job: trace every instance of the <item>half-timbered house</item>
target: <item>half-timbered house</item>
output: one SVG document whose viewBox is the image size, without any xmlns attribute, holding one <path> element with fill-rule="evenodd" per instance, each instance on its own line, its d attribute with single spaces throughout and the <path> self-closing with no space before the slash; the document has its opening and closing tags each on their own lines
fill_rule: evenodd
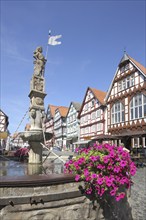
<svg viewBox="0 0 146 220">
<path fill-rule="evenodd" d="M 59 147 L 61 148 L 59 149 L 65 149 L 66 147 L 66 118 L 68 110 L 68 107 L 61 106 L 59 107 L 55 110 L 54 121 L 54 129 L 55 145 Z"/>
<path fill-rule="evenodd" d="M 80 120 L 78 118 L 78 114 L 80 110 L 81 106 L 82 105 L 78 102 L 71 102 L 69 108 L 67 115 L 66 123 L 67 133 L 67 147 L 68 149 L 72 149 L 73 150 L 74 143 L 78 141 L 80 138 Z"/>
<path fill-rule="evenodd" d="M 7 128 L 9 123 L 8 118 L 8 117 L 0 108 L 0 152 L 4 150 L 2 149 L 5 149 L 6 145 L 6 139 L 8 135 L 8 133 Z"/>
<path fill-rule="evenodd" d="M 54 137 L 55 139 L 54 134 L 54 122 L 55 110 L 60 106 L 57 106 L 49 104 L 47 110 L 45 124 L 45 132 L 51 133 L 52 135 L 52 139 L 48 140 L 46 143 L 47 146 L 50 147 L 54 145 L 54 140 L 55 142 Z"/>
<path fill-rule="evenodd" d="M 92 140 L 96 137 L 102 135 L 103 135 L 107 132 L 106 129 L 105 113 L 106 107 L 104 100 L 106 95 L 106 92 L 98 90 L 97 89 L 88 87 L 85 94 L 78 117 L 79 117 L 80 121 L 80 140 Z"/>
<path fill-rule="evenodd" d="M 113 135 L 117 139 L 114 143 L 118 145 L 122 143 L 128 148 L 138 147 L 142 146 L 142 147 L 146 146 L 146 68 L 138 62 L 131 57 L 125 53 L 120 62 L 118 66 L 115 74 L 105 99 L 107 106 L 107 126 L 109 134 Z"/>
</svg>

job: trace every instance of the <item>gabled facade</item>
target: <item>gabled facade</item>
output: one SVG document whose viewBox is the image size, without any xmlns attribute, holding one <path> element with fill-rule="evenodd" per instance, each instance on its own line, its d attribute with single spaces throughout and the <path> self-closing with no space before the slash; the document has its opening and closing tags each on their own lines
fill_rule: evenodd
<svg viewBox="0 0 146 220">
<path fill-rule="evenodd" d="M 8 121 L 8 117 L 1 109 L 0 111 L 0 132 L 5 132 L 7 129 L 9 122 Z"/>
<path fill-rule="evenodd" d="M 8 117 L 0 108 L 0 151 L 1 153 L 4 148 L 5 150 L 6 144 L 6 139 L 8 135 L 7 128 L 9 123 L 8 118 Z"/>
<path fill-rule="evenodd" d="M 117 138 L 116 144 L 124 143 L 127 148 L 133 147 L 146 146 L 146 68 L 132 58 L 125 53 L 119 64 L 109 89 L 105 100 L 107 105 L 107 128 L 109 133 Z"/>
<path fill-rule="evenodd" d="M 80 110 L 81 106 L 81 104 L 77 102 L 71 102 L 69 107 L 66 119 L 67 136 L 67 142 L 66 144 L 68 149 L 72 149 L 73 148 L 73 144 L 79 140 L 80 138 L 80 120 L 78 118 L 78 114 Z"/>
<path fill-rule="evenodd" d="M 46 132 L 53 133 L 54 133 L 54 121 L 55 111 L 58 107 L 59 109 L 59 106 L 55 106 L 50 104 L 48 106 L 46 117 L 46 121 L 45 125 L 46 129 Z"/>
<path fill-rule="evenodd" d="M 55 145 L 60 147 L 61 149 L 65 149 L 66 147 L 66 118 L 68 110 L 68 107 L 65 107 L 61 106 L 59 107 L 55 110 L 54 121 L 54 129 Z"/>
<path fill-rule="evenodd" d="M 47 142 L 46 144 L 50 146 L 53 146 L 54 144 L 54 122 L 55 110 L 60 106 L 57 106 L 49 104 L 47 110 L 46 116 L 45 127 L 45 131 L 49 133 L 53 134 L 53 136 L 51 140 L 47 141 Z"/>
<path fill-rule="evenodd" d="M 82 104 L 81 109 L 78 116 L 80 120 L 80 140 L 91 140 L 96 137 L 96 136 L 105 134 L 106 130 L 105 125 L 105 114 L 106 106 L 104 102 L 105 96 L 106 96 L 106 92 L 101 91 L 94 88 L 92 88 L 88 87 L 83 101 Z"/>
</svg>

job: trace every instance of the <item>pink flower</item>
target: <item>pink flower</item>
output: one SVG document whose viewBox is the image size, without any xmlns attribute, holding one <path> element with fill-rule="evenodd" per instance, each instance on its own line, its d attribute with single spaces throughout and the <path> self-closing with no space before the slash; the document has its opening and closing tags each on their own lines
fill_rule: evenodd
<svg viewBox="0 0 146 220">
<path fill-rule="evenodd" d="M 78 163 L 80 165 L 85 162 L 85 158 L 83 157 L 81 158 L 79 158 Z"/>
<path fill-rule="evenodd" d="M 125 193 L 123 192 L 121 193 L 119 193 L 116 197 L 116 201 L 119 201 L 125 197 Z"/>
<path fill-rule="evenodd" d="M 127 164 L 127 162 L 123 160 L 120 162 L 120 166 L 123 167 L 125 167 Z"/>
<path fill-rule="evenodd" d="M 96 156 L 90 156 L 90 160 L 94 161 L 93 162 L 97 160 Z"/>
<path fill-rule="evenodd" d="M 132 167 L 131 169 L 130 167 L 130 173 L 133 177 L 135 175 L 136 171 L 136 167 Z"/>
<path fill-rule="evenodd" d="M 92 192 L 92 188 L 88 188 L 86 191 L 87 194 L 91 194 Z"/>
<path fill-rule="evenodd" d="M 97 178 L 97 174 L 93 173 L 91 176 L 92 180 L 93 179 Z"/>
<path fill-rule="evenodd" d="M 129 153 L 124 151 L 122 153 L 122 157 L 125 157 L 123 158 L 128 157 Z"/>
<path fill-rule="evenodd" d="M 111 196 L 114 196 L 116 194 L 116 190 L 111 190 L 110 193 Z"/>
<path fill-rule="evenodd" d="M 99 177 L 97 180 L 97 183 L 100 185 L 102 185 L 104 181 L 104 179 Z"/>
<path fill-rule="evenodd" d="M 109 161 L 109 160 L 108 156 L 104 156 L 103 159 L 104 163 L 106 163 L 106 165 Z"/>
<path fill-rule="evenodd" d="M 77 174 L 75 177 L 75 180 L 78 181 L 80 180 L 80 175 Z"/>
<path fill-rule="evenodd" d="M 106 177 L 105 180 L 106 180 L 106 184 L 109 188 L 112 184 L 113 180 L 113 178 Z"/>
<path fill-rule="evenodd" d="M 98 163 L 97 168 L 102 170 L 103 168 L 104 170 L 105 166 L 101 164 L 99 164 Z"/>
<path fill-rule="evenodd" d="M 116 157 L 115 156 L 115 154 L 113 150 L 111 151 L 109 156 L 112 158 Z"/>
<path fill-rule="evenodd" d="M 115 168 L 114 166 L 114 172 L 117 173 L 120 171 L 120 167 L 116 166 Z"/>
<path fill-rule="evenodd" d="M 86 183 L 87 182 L 91 181 L 91 177 L 89 176 L 88 175 L 85 179 Z"/>
<path fill-rule="evenodd" d="M 101 196 L 104 194 L 105 190 L 106 189 L 102 188 L 98 190 L 98 194 Z"/>
<path fill-rule="evenodd" d="M 109 165 L 108 165 L 107 169 L 109 170 L 113 170 L 113 166 Z"/>
<path fill-rule="evenodd" d="M 84 175 L 87 176 L 89 175 L 89 173 L 88 169 L 84 169 Z"/>
<path fill-rule="evenodd" d="M 99 150 L 100 150 L 104 147 L 102 145 L 98 145 L 95 147 Z"/>
<path fill-rule="evenodd" d="M 123 150 L 123 147 L 112 146 L 108 144 L 102 145 L 97 145 L 95 144 L 87 148 L 79 149 L 77 158 L 75 158 L 66 163 L 65 166 L 64 172 L 71 173 L 75 174 L 75 181 L 80 181 L 81 180 L 85 182 L 85 190 L 87 194 L 93 194 L 95 197 L 98 196 L 102 197 L 104 193 L 109 193 L 110 196 L 115 196 L 115 201 L 119 201 L 125 197 L 125 192 L 118 193 L 119 187 L 123 184 L 126 188 L 130 187 L 131 183 L 132 183 L 131 176 L 136 174 L 136 166 L 132 161 L 128 153 Z M 94 186 L 94 191 L 93 189 Z"/>
<path fill-rule="evenodd" d="M 118 153 L 122 153 L 123 151 L 123 147 L 121 146 L 119 147 L 118 148 Z"/>
</svg>

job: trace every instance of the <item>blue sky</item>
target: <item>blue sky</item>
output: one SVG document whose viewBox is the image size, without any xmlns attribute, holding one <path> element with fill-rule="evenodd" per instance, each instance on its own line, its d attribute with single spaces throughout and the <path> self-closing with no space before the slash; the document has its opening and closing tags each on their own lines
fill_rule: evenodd
<svg viewBox="0 0 146 220">
<path fill-rule="evenodd" d="M 42 46 L 44 55 L 46 52 L 49 28 L 54 35 L 62 34 L 62 44 L 57 46 L 49 46 L 48 53 L 48 59 L 45 72 L 46 88 L 45 108 L 47 109 L 48 104 L 59 105 L 69 107 L 71 101 L 82 102 L 88 86 L 94 88 L 104 91 L 107 91 L 113 78 L 117 67 L 124 53 L 124 47 L 129 55 L 146 67 L 146 2 L 142 0 L 118 1 L 91 1 L 45 1 L 41 0 L 15 1 L 1 0 L 1 17 L 0 21 L 1 35 L 1 54 L 0 58 L 1 64 L 0 70 L 1 74 L 1 108 L 9 117 L 9 129 L 11 133 L 15 132 L 22 118 L 29 107 L 29 100 L 28 95 L 30 91 L 30 82 L 33 72 L 33 52 L 37 46 Z M 27 115 L 20 127 L 18 131 L 24 130 L 25 124 L 29 122 Z"/>
</svg>

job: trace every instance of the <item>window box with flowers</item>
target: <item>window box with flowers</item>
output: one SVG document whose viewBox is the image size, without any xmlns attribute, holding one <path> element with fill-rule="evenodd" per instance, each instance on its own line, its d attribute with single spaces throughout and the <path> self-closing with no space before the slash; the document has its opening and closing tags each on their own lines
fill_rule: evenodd
<svg viewBox="0 0 146 220">
<path fill-rule="evenodd" d="M 71 173 L 75 175 L 75 181 L 81 181 L 85 184 L 80 188 L 84 195 L 91 199 L 93 202 L 98 201 L 109 200 L 106 198 L 111 198 L 116 203 L 126 198 L 126 188 L 129 189 L 132 184 L 132 177 L 136 172 L 136 167 L 133 161 L 131 160 L 129 152 L 125 151 L 122 146 L 118 147 L 116 146 L 112 146 L 108 144 L 102 145 L 98 145 L 94 144 L 88 148 L 81 149 L 77 149 L 79 155 L 65 163 L 65 173 Z"/>
</svg>

